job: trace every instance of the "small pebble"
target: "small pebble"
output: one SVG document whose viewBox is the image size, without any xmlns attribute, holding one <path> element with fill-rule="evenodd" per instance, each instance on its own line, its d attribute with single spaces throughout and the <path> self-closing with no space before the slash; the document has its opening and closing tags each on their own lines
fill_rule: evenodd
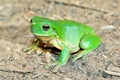
<svg viewBox="0 0 120 80">
<path fill-rule="evenodd" d="M 108 25 L 104 26 L 101 28 L 103 30 L 110 29 L 114 29 L 116 28 L 112 25 Z"/>
</svg>

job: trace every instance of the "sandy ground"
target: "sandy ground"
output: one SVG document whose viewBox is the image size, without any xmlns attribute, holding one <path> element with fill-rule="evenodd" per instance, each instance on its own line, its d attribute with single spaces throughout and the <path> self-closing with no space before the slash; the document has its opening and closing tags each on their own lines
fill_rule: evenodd
<svg viewBox="0 0 120 80">
<path fill-rule="evenodd" d="M 0 54 L 0 80 L 120 80 L 120 0 L 62 0 L 10 0 L 0 0 Z M 50 55 L 49 53 L 46 58 L 45 55 L 50 51 L 42 51 L 42 50 L 36 54 L 33 51 L 30 55 L 20 50 L 29 45 L 31 38 L 33 37 L 30 31 L 30 25 L 29 21 L 31 17 L 37 15 L 47 17 L 53 19 L 68 19 L 80 22 L 94 27 L 97 34 L 102 37 L 102 42 L 101 46 L 89 54 L 87 60 L 82 60 L 80 59 L 78 60 L 73 64 L 72 65 L 70 59 L 67 64 L 60 69 L 56 74 L 52 73 L 51 70 L 47 70 L 43 68 L 45 63 L 50 61 L 49 56 L 54 56 L 58 57 L 59 56 L 53 53 Z"/>
</svg>

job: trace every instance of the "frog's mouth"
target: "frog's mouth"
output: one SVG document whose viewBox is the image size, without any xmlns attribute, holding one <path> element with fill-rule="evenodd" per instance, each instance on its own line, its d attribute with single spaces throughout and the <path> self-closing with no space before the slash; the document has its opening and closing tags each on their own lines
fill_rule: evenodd
<svg viewBox="0 0 120 80">
<path fill-rule="evenodd" d="M 33 35 L 37 36 L 41 37 L 39 36 L 43 36 L 48 37 L 52 35 L 48 34 L 40 34 L 32 33 Z"/>
<path fill-rule="evenodd" d="M 35 36 L 44 43 L 46 43 L 50 42 L 53 38 L 50 36 Z"/>
</svg>

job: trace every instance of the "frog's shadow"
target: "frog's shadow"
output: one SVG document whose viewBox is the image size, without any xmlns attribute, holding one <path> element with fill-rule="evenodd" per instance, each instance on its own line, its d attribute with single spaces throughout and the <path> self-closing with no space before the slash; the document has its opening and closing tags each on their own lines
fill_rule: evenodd
<svg viewBox="0 0 120 80">
<path fill-rule="evenodd" d="M 61 50 L 55 47 L 40 47 L 44 50 L 43 51 L 47 52 L 45 51 L 50 51 L 48 52 L 52 53 L 56 55 L 59 55 L 61 52 Z M 79 49 L 79 50 L 73 53 L 69 53 L 72 55 L 76 54 L 81 51 L 85 49 Z"/>
</svg>

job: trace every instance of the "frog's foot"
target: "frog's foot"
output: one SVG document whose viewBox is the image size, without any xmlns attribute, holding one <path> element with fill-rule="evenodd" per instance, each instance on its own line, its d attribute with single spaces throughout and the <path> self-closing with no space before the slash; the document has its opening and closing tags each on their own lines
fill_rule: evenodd
<svg viewBox="0 0 120 80">
<path fill-rule="evenodd" d="M 61 53 L 59 57 L 58 61 L 52 62 L 54 63 L 50 63 L 44 67 L 47 69 L 48 69 L 52 66 L 56 66 L 55 67 L 52 71 L 52 72 L 56 73 L 62 66 L 66 64 L 69 58 L 70 54 L 69 53 L 69 49 L 66 47 L 65 46 Z"/>
<path fill-rule="evenodd" d="M 37 50 L 38 49 L 38 45 L 40 42 L 36 40 L 35 42 L 34 40 L 34 43 L 28 47 L 22 49 L 22 51 L 26 52 L 31 51 Z"/>
<path fill-rule="evenodd" d="M 88 53 L 89 53 L 98 47 L 101 43 L 101 38 L 93 33 L 94 34 L 85 34 L 82 38 L 80 42 L 80 48 L 81 48 L 84 50 L 80 52 L 73 58 L 72 62 L 76 61 L 77 59 L 82 57 L 83 60 L 85 60 Z"/>
<path fill-rule="evenodd" d="M 83 56 L 83 54 L 75 54 L 72 60 L 72 62 L 76 62 L 75 61 Z"/>
<path fill-rule="evenodd" d="M 65 64 L 63 64 L 59 61 L 55 61 L 55 62 L 47 64 L 46 66 L 45 64 L 45 69 L 49 69 L 50 67 L 55 66 L 53 70 L 51 71 L 55 73 Z"/>
<path fill-rule="evenodd" d="M 29 54 L 30 52 L 30 55 L 33 51 L 38 49 L 37 45 L 34 44 L 30 46 L 22 49 L 22 51 L 27 52 Z"/>
<path fill-rule="evenodd" d="M 82 58 L 82 60 L 85 60 L 87 58 L 87 54 L 93 50 L 84 50 L 76 54 L 75 55 L 72 60 L 72 62 L 75 62 L 77 59 Z"/>
</svg>

